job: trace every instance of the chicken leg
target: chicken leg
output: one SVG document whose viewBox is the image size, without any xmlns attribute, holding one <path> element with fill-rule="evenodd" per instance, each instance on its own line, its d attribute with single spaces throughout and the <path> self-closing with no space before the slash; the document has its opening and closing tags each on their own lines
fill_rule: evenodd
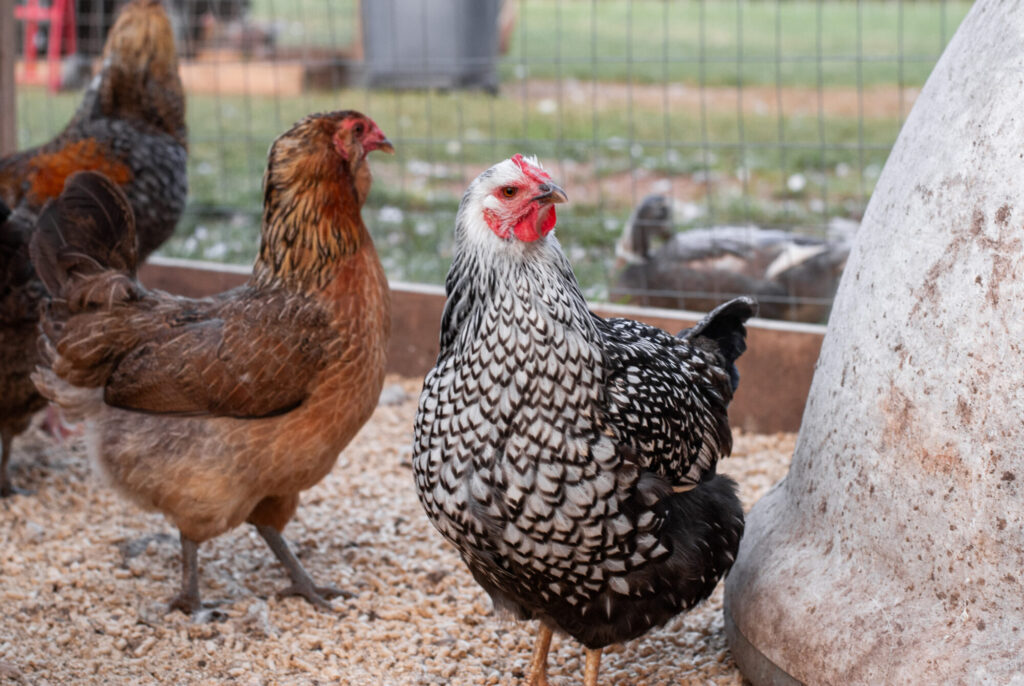
<svg viewBox="0 0 1024 686">
<path fill-rule="evenodd" d="M 32 492 L 18 488 L 11 484 L 8 472 L 8 465 L 14 433 L 9 428 L 4 428 L 0 430 L 0 444 L 2 444 L 2 454 L 0 454 L 0 498 L 5 498 L 15 494 L 27 495 Z"/>
<path fill-rule="evenodd" d="M 188 538 L 184 534 L 180 534 L 182 554 L 182 579 L 181 590 L 170 602 L 169 607 L 170 611 L 177 610 L 193 617 L 195 621 L 219 621 L 224 619 L 228 616 L 215 608 L 221 603 L 218 601 L 202 603 L 198 586 L 198 542 Z"/>
<path fill-rule="evenodd" d="M 586 658 L 584 680 L 584 686 L 597 686 L 597 681 L 602 649 L 586 649 Z"/>
<path fill-rule="evenodd" d="M 547 674 L 546 673 L 548 655 L 552 638 L 552 630 L 544 624 L 540 623 L 533 655 L 531 659 L 527 686 L 548 686 Z"/>
<path fill-rule="evenodd" d="M 326 610 L 334 610 L 327 600 L 339 596 L 349 598 L 354 597 L 351 593 L 329 586 L 317 586 L 291 551 L 281 534 L 276 528 L 268 525 L 255 525 L 257 530 L 286 570 L 292 583 L 277 595 L 284 597 L 291 596 L 299 596 L 304 598 L 312 604 Z"/>
<path fill-rule="evenodd" d="M 198 543 L 187 538 L 184 534 L 180 534 L 182 562 L 182 582 L 180 592 L 170 601 L 170 610 L 179 610 L 186 614 L 193 614 L 202 608 L 198 586 Z"/>
</svg>

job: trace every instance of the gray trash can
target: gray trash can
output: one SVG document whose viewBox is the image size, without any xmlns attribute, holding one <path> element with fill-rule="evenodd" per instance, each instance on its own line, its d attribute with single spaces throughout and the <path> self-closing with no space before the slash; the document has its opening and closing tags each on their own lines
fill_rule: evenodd
<svg viewBox="0 0 1024 686">
<path fill-rule="evenodd" d="M 361 0 L 361 13 L 363 35 L 365 82 L 367 86 L 403 89 L 436 88 L 481 88 L 496 93 L 498 85 L 496 69 L 498 36 L 497 23 L 502 0 Z"/>
</svg>

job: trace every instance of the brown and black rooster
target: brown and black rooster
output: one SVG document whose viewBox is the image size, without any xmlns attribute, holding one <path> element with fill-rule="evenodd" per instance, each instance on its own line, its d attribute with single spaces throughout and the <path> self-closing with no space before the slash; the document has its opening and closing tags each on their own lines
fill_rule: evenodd
<svg viewBox="0 0 1024 686">
<path fill-rule="evenodd" d="M 185 205 L 187 191 L 185 105 L 171 26 L 163 7 L 155 0 L 136 0 L 123 8 L 105 44 L 102 68 L 84 94 L 83 101 L 64 130 L 49 143 L 0 159 L 0 201 L 9 209 L 0 220 L 0 436 L 3 442 L 0 463 L 0 497 L 16 492 L 6 473 L 12 439 L 26 428 L 32 415 L 46 403 L 33 387 L 28 374 L 37 361 L 35 343 L 38 304 L 46 293 L 32 272 L 27 246 L 37 215 L 47 201 L 59 195 L 67 178 L 78 170 L 100 170 L 123 190 L 136 217 L 139 259 L 143 259 L 171 235 Z"/>
<path fill-rule="evenodd" d="M 308 116 L 274 141 L 264 180 L 264 210 L 261 247 L 248 285 L 209 299 L 193 300 L 145 289 L 136 281 L 132 210 L 123 193 L 102 175 L 87 172 L 72 176 L 60 198 L 44 209 L 32 241 L 32 261 L 53 299 L 43 319 L 43 364 L 33 378 L 42 392 L 75 419 L 86 419 L 93 458 L 116 488 L 141 506 L 163 512 L 180 530 L 183 555 L 181 591 L 171 605 L 188 613 L 199 609 L 197 545 L 247 521 L 255 526 L 292 578 L 286 594 L 299 595 L 322 607 L 337 590 L 314 585 L 279 533 L 296 510 L 300 494 L 327 475 L 342 450 L 373 412 L 383 383 L 390 318 L 389 290 L 379 258 L 359 212 L 372 183 L 366 156 L 371 150 L 393 148 L 372 120 L 353 111 Z"/>
</svg>

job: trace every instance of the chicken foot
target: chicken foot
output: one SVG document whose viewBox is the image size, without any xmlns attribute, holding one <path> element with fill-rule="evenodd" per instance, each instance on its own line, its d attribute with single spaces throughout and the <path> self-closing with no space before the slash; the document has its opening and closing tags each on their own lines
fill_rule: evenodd
<svg viewBox="0 0 1024 686">
<path fill-rule="evenodd" d="M 11 484 L 8 472 L 8 466 L 14 433 L 6 428 L 0 431 L 0 443 L 2 443 L 2 454 L 0 454 L 0 498 L 5 498 L 14 495 L 30 495 L 31 491 L 19 488 Z"/>
<path fill-rule="evenodd" d="M 67 423 L 64 418 L 60 408 L 53 404 L 49 404 L 46 409 L 45 417 L 42 424 L 42 428 L 46 431 L 57 441 L 62 444 L 66 443 L 67 439 L 74 436 L 82 435 L 82 430 L 81 425 L 72 423 L 72 424 Z"/>
<path fill-rule="evenodd" d="M 281 534 L 276 528 L 268 525 L 255 525 L 257 530 L 278 559 L 285 568 L 291 580 L 291 584 L 278 593 L 279 597 L 296 596 L 302 597 L 312 604 L 326 610 L 333 610 L 328 600 L 337 597 L 351 598 L 354 594 L 329 586 L 317 586 L 305 570 L 301 563 L 292 552 Z"/>
<path fill-rule="evenodd" d="M 221 603 L 217 602 L 201 602 L 198 584 L 198 543 L 188 538 L 184 534 L 180 534 L 180 538 L 182 553 L 182 578 L 181 591 L 169 602 L 169 610 L 179 610 L 185 614 L 190 615 L 197 621 L 222 620 L 226 618 L 225 613 L 214 609 Z"/>
</svg>

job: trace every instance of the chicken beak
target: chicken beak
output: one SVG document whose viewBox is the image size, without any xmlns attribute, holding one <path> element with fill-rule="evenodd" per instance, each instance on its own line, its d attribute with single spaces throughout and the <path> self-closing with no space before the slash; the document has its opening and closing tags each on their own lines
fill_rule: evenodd
<svg viewBox="0 0 1024 686">
<path fill-rule="evenodd" d="M 377 141 L 374 149 L 378 149 L 383 151 L 389 154 L 395 154 L 395 150 L 392 143 L 386 138 L 382 138 L 381 140 Z"/>
<path fill-rule="evenodd" d="M 552 183 L 543 183 L 538 188 L 539 194 L 530 199 L 541 204 L 558 204 L 568 202 L 568 197 L 564 190 Z"/>
</svg>

